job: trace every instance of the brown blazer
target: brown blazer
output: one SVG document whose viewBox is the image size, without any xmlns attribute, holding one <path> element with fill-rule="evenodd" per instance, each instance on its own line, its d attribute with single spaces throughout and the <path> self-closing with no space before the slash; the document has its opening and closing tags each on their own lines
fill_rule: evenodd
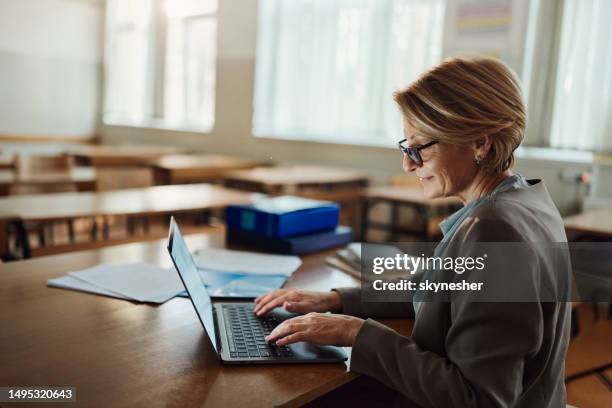
<svg viewBox="0 0 612 408">
<path fill-rule="evenodd" d="M 422 304 L 416 317 L 411 337 L 406 337 L 371 319 L 367 319 L 359 332 L 353 347 L 350 367 L 352 371 L 370 376 L 398 391 L 402 396 L 401 406 L 441 407 L 562 407 L 565 403 L 564 362 L 568 344 L 570 303 L 521 303 L 431 302 Z M 497 194 L 491 201 L 481 205 L 461 224 L 450 241 L 495 242 L 567 242 L 562 220 L 542 181 L 529 180 L 530 186 Z M 364 317 L 414 317 L 414 310 L 411 303 L 361 303 L 359 288 L 336 288 L 342 298 L 342 313 Z"/>
</svg>

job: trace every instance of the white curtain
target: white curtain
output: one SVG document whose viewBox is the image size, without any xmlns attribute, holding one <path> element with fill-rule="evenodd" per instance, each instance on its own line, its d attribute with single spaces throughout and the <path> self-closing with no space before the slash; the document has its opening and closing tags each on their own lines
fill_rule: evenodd
<svg viewBox="0 0 612 408">
<path fill-rule="evenodd" d="M 562 32 L 555 93 L 553 120 L 550 138 L 552 147 L 582 149 L 612 153 L 612 0 L 565 0 Z"/>
<path fill-rule="evenodd" d="M 444 9 L 445 0 L 260 0 L 259 20 L 253 126 L 255 135 L 285 137 L 303 139 L 389 144 L 402 137 L 401 117 L 392 97 L 392 93 L 412 81 L 424 70 L 438 62 L 441 58 Z"/>
</svg>

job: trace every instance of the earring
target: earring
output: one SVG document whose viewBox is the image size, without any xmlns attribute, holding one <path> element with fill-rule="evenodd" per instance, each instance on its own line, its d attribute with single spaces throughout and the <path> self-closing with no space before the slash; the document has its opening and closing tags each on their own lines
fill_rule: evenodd
<svg viewBox="0 0 612 408">
<path fill-rule="evenodd" d="M 475 161 L 474 159 L 476 165 L 479 166 L 481 162 L 481 160 L 480 155 L 476 155 L 475 157 Z"/>
</svg>

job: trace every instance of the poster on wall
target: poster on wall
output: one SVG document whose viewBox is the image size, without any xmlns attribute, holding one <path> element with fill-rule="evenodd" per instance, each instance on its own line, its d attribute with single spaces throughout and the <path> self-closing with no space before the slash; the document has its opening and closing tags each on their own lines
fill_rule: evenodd
<svg viewBox="0 0 612 408">
<path fill-rule="evenodd" d="M 501 59 L 513 68 L 521 76 L 530 6 L 529 0 L 456 0 L 447 2 L 443 46 L 443 57 L 485 55 Z"/>
</svg>

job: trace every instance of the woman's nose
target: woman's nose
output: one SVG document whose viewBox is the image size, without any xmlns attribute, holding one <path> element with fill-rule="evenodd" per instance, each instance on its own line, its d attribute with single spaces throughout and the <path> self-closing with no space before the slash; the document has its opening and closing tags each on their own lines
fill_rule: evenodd
<svg viewBox="0 0 612 408">
<path fill-rule="evenodd" d="M 403 168 L 406 173 L 412 172 L 415 171 L 418 166 L 406 155 L 404 153 L 403 158 Z"/>
</svg>

